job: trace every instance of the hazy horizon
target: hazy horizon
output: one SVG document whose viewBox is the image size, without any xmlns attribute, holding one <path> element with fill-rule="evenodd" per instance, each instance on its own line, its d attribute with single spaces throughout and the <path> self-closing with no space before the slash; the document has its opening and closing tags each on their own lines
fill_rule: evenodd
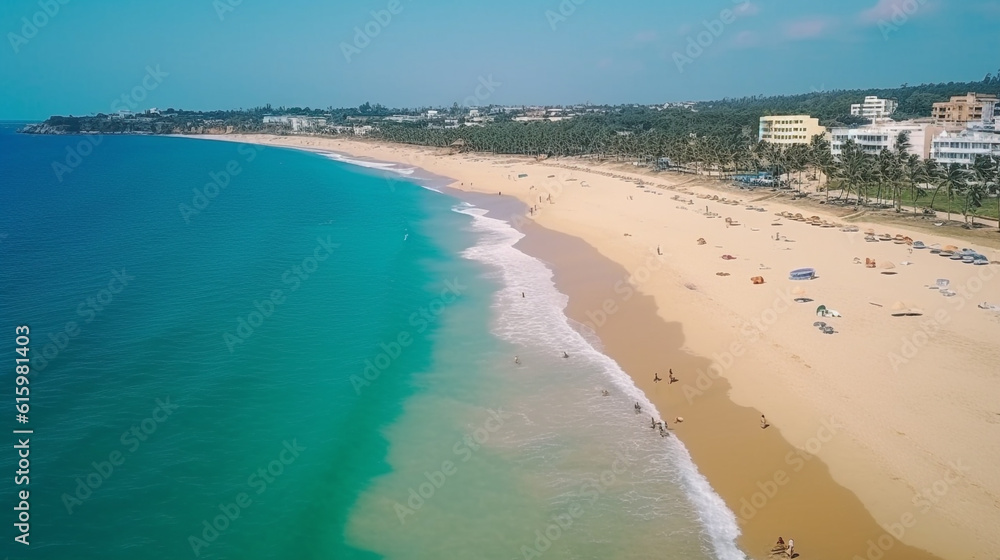
<svg viewBox="0 0 1000 560">
<path fill-rule="evenodd" d="M 316 6 L 297 0 L 278 5 L 229 0 L 183 0 L 167 6 L 74 3 L 69 0 L 13 0 L 0 6 L 6 45 L 0 48 L 0 60 L 9 78 L 0 88 L 5 101 L 0 118 L 7 120 L 42 120 L 52 115 L 83 115 L 123 108 L 146 109 L 224 110 L 262 106 L 355 107 L 366 102 L 393 107 L 449 106 L 472 97 L 484 105 L 654 104 L 822 91 L 897 87 L 902 84 L 977 81 L 995 68 L 984 56 L 1000 17 L 1000 3 L 995 0 L 849 0 L 836 4 L 782 0 L 719 0 L 713 3 L 677 2 L 667 5 L 638 0 L 626 6 L 591 0 L 522 1 L 478 6 L 474 12 L 452 0 L 425 5 L 403 0 L 372 0 L 349 6 Z M 961 34 L 962 41 L 939 42 L 931 38 Z"/>
</svg>

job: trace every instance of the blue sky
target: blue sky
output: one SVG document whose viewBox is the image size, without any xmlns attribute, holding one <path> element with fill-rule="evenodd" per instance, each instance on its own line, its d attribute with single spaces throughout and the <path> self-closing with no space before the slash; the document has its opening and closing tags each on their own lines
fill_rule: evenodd
<svg viewBox="0 0 1000 560">
<path fill-rule="evenodd" d="M 457 0 L 175 0 L 168 2 L 127 2 L 97 0 L 5 0 L 0 3 L 0 119 L 41 119 L 53 114 L 85 114 L 108 110 L 123 94 L 134 107 L 206 109 L 249 107 L 262 104 L 321 107 L 355 106 L 367 101 L 392 106 L 450 105 L 478 95 L 481 104 L 649 103 L 865 87 L 891 87 L 911 83 L 978 80 L 1000 66 L 995 47 L 1000 21 L 1000 0 L 526 0 L 469 3 Z M 385 25 L 375 22 L 372 12 L 381 12 Z M 366 29 L 373 33 L 358 38 L 356 28 Z M 689 44 L 701 38 L 701 51 Z M 26 26 L 23 18 L 43 25 Z M 145 78 L 151 67 L 157 79 Z"/>
</svg>

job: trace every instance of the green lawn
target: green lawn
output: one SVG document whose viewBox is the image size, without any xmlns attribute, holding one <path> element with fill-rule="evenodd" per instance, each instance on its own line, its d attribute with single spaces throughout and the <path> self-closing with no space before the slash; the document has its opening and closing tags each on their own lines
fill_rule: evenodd
<svg viewBox="0 0 1000 560">
<path fill-rule="evenodd" d="M 931 208 L 931 200 L 934 198 L 934 210 L 952 213 L 952 219 L 962 220 L 962 212 L 965 201 L 964 196 L 956 195 L 952 200 L 948 200 L 946 191 L 939 191 L 936 198 L 933 197 L 933 190 L 928 191 L 924 194 L 917 197 L 915 204 L 912 197 L 912 193 L 907 187 L 903 192 L 903 199 L 902 204 L 904 209 L 912 210 L 914 205 L 918 208 Z M 976 216 L 998 220 L 997 198 L 994 196 L 985 198 L 982 206 L 976 209 Z M 831 197 L 836 198 L 840 193 L 839 182 L 835 180 L 831 182 Z M 873 200 L 877 193 L 876 187 L 868 190 L 869 199 Z M 883 191 L 885 203 L 890 204 L 889 196 Z M 856 192 L 852 190 L 851 196 L 856 198 Z"/>
</svg>

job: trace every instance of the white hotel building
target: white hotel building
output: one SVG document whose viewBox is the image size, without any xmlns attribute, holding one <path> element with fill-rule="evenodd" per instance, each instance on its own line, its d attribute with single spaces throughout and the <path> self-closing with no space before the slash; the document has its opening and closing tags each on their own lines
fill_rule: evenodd
<svg viewBox="0 0 1000 560">
<path fill-rule="evenodd" d="M 834 156 L 840 157 L 843 145 L 847 140 L 852 140 L 866 153 L 875 155 L 884 150 L 895 151 L 897 138 L 901 132 L 909 133 L 909 148 L 908 153 L 916 155 L 922 159 L 926 159 L 931 155 L 932 139 L 938 134 L 944 131 L 944 128 L 930 121 L 926 122 L 913 121 L 899 122 L 890 121 L 852 128 L 832 128 L 831 133 L 831 150 Z"/>
<path fill-rule="evenodd" d="M 875 96 L 866 96 L 863 103 L 859 104 L 853 104 L 851 107 L 851 114 L 855 116 L 860 116 L 871 120 L 874 122 L 888 118 L 895 112 L 898 107 L 898 103 L 896 100 L 879 98 Z"/>
<path fill-rule="evenodd" d="M 944 165 L 954 163 L 965 165 L 972 165 L 977 156 L 993 156 L 1000 157 L 1000 133 L 987 131 L 967 130 L 959 133 L 953 133 L 943 132 L 933 138 L 931 156 L 939 163 Z"/>
</svg>

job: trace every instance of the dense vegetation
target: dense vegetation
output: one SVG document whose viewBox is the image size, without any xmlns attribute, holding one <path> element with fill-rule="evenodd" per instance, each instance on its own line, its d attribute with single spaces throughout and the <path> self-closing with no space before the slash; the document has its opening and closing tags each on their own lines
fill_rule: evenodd
<svg viewBox="0 0 1000 560">
<path fill-rule="evenodd" d="M 982 210 L 985 198 L 997 192 L 997 160 L 986 158 L 968 170 L 955 165 L 944 169 L 897 151 L 870 156 L 851 144 L 839 160 L 832 157 L 828 141 L 817 137 L 812 144 L 779 148 L 756 140 L 760 116 L 776 114 L 807 114 L 818 118 L 823 126 L 845 126 L 864 122 L 850 114 L 850 105 L 869 95 L 895 99 L 900 103 L 894 119 L 930 116 L 933 103 L 970 92 L 1000 94 L 1000 71 L 977 82 L 954 82 L 883 89 L 823 91 L 798 95 L 756 96 L 697 103 L 690 107 L 665 108 L 633 105 L 566 108 L 579 115 L 563 121 L 511 122 L 515 112 L 487 106 L 480 112 L 492 115 L 492 121 L 480 126 L 447 127 L 432 121 L 397 123 L 383 120 L 387 115 L 419 115 L 422 109 L 393 109 L 366 103 L 357 108 L 325 109 L 265 106 L 239 110 L 200 112 L 169 109 L 159 114 L 120 119 L 101 114 L 87 117 L 52 117 L 41 127 L 29 128 L 26 132 L 171 133 L 198 133 L 223 131 L 289 133 L 288 127 L 262 123 L 264 115 L 285 114 L 326 118 L 328 126 L 374 124 L 369 136 L 389 141 L 435 147 L 456 146 L 468 151 L 554 157 L 577 156 L 661 166 L 666 163 L 681 170 L 722 176 L 766 170 L 777 176 L 811 171 L 833 179 L 832 185 L 840 188 L 839 196 L 863 205 L 878 203 L 888 196 L 898 211 L 902 209 L 905 191 L 909 205 L 963 212 L 968 220 Z M 442 116 L 464 120 L 467 110 L 456 105 L 439 109 Z M 333 133 L 333 128 L 318 133 Z"/>
</svg>

